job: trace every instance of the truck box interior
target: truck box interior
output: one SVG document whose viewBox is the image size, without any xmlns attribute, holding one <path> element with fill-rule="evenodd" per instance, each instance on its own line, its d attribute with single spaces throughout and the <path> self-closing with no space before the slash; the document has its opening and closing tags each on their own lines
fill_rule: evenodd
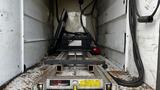
<svg viewBox="0 0 160 90">
<path fill-rule="evenodd" d="M 33 89 L 33 86 L 37 80 L 48 72 L 52 72 L 53 65 L 48 65 L 44 64 L 45 60 L 51 57 L 56 57 L 60 51 L 64 51 L 64 49 L 68 51 L 74 51 L 69 47 L 65 47 L 65 39 L 60 43 L 57 37 L 61 37 L 61 34 L 57 34 L 57 31 L 61 30 L 60 28 L 64 29 L 66 33 L 78 35 L 85 32 L 88 34 L 87 39 L 83 39 L 84 42 L 76 38 L 76 40 L 70 40 L 69 46 L 76 46 L 74 49 L 78 47 L 84 44 L 87 51 L 93 53 L 95 57 L 99 57 L 106 61 L 102 71 L 106 73 L 111 80 L 120 86 L 115 88 L 113 84 L 112 90 L 160 90 L 160 77 L 159 46 L 160 15 L 159 3 L 160 5 L 160 0 L 0 0 L 0 89 L 5 90 L 43 90 L 41 89 Z M 67 19 L 61 20 L 65 11 L 67 12 Z M 56 70 L 59 71 L 63 70 L 63 66 L 58 65 Z M 69 75 L 69 72 L 65 72 L 61 76 Z M 89 70 L 92 72 L 94 67 L 89 66 Z M 64 27 L 59 27 L 62 23 Z M 66 64 L 70 61 L 62 62 Z M 128 79 L 123 81 L 122 78 Z M 95 49 L 95 53 L 91 51 Z M 77 90 L 76 87 L 72 90 Z M 86 34 L 82 37 L 85 38 Z M 105 90 L 111 90 L 110 88 Z M 97 63 L 102 63 L 98 61 Z M 28 78 L 25 77 L 28 75 Z M 91 44 L 91 48 L 89 44 Z M 80 75 L 83 73 L 79 73 Z M 25 82 L 25 84 L 21 84 Z"/>
</svg>

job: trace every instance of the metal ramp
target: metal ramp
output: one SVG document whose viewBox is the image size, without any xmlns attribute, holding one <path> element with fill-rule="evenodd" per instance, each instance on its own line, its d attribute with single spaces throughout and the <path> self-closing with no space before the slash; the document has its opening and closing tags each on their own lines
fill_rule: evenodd
<svg viewBox="0 0 160 90">
<path fill-rule="evenodd" d="M 62 52 L 56 57 L 51 57 L 44 61 L 45 64 L 47 64 L 55 66 L 55 68 L 51 70 L 48 74 L 39 81 L 39 85 L 43 85 L 43 86 L 42 90 L 105 90 L 106 86 L 105 86 L 107 82 L 110 86 L 111 84 L 110 78 L 109 80 L 102 67 L 103 64 L 105 64 L 105 61 L 99 59 L 87 52 Z"/>
</svg>

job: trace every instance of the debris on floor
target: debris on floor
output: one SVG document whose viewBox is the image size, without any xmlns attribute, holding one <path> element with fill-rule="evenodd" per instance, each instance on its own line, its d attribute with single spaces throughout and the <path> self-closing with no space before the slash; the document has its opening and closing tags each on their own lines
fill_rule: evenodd
<svg viewBox="0 0 160 90">
<path fill-rule="evenodd" d="M 8 84 L 3 90 L 32 90 L 33 86 L 38 82 L 39 82 L 40 79 L 45 80 L 46 80 L 47 74 L 49 77 L 48 73 L 49 74 L 55 73 L 52 71 L 56 68 L 55 67 L 54 65 L 40 65 L 38 66 L 33 69 L 28 70 L 27 72 L 21 75 Z M 108 69 L 106 69 L 106 73 L 109 72 L 115 76 L 119 78 L 124 78 L 128 80 L 131 79 L 130 75 L 122 70 L 121 70 L 115 66 L 114 65 L 114 64 L 105 58 L 108 66 Z M 76 72 L 76 77 L 77 75 L 84 76 L 94 76 L 90 73 L 86 71 L 88 70 L 84 69 L 80 70 L 77 68 L 76 67 L 76 71 L 74 67 L 70 69 L 64 68 L 64 71 L 60 74 L 57 76 L 74 76 L 75 74 L 75 70 Z M 142 86 L 135 88 L 131 87 L 127 87 L 116 85 L 118 84 L 113 84 L 113 86 L 112 90 L 154 90 L 146 84 L 142 85 Z M 102 58 L 101 56 L 100 58 Z"/>
<path fill-rule="evenodd" d="M 25 73 L 21 75 L 15 79 L 11 82 L 10 81 L 9 85 L 5 86 L 7 87 L 2 90 L 31 90 L 33 86 L 34 85 L 36 80 L 38 80 L 38 78 L 42 76 L 46 71 L 47 73 L 47 71 L 51 66 L 46 65 L 42 65 L 42 66 L 37 67 L 33 69 L 29 70 Z"/>
<path fill-rule="evenodd" d="M 134 78 L 129 74 L 130 73 L 123 71 L 125 70 L 122 70 L 118 67 L 114 65 L 111 61 L 101 56 L 97 56 L 102 59 L 106 59 L 106 64 L 108 65 L 108 69 L 106 69 L 106 72 L 111 72 L 109 73 L 118 78 L 120 78 L 124 80 L 130 80 Z M 126 87 L 118 85 L 113 85 L 113 90 L 155 90 L 148 85 L 144 83 L 142 86 L 134 88 L 135 87 Z"/>
</svg>

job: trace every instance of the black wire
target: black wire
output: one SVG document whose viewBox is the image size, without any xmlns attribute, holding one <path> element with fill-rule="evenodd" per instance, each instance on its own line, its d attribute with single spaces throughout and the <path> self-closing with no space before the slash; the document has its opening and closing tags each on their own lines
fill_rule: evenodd
<svg viewBox="0 0 160 90">
<path fill-rule="evenodd" d="M 88 16 L 93 14 L 94 12 L 94 11 L 96 4 L 97 0 L 93 0 L 82 10 L 84 10 L 83 15 Z M 93 3 L 93 6 L 90 12 L 89 13 L 85 13 L 85 9 L 86 11 L 88 7 L 89 8 Z"/>
<path fill-rule="evenodd" d="M 54 0 L 48 0 L 48 2 L 49 6 L 48 4 L 49 13 L 48 20 L 49 24 L 51 27 L 50 28 L 50 32 L 51 32 L 48 38 L 49 38 L 48 52 L 49 54 L 52 50 L 52 49 L 54 38 L 54 2 L 55 4 Z"/>
<path fill-rule="evenodd" d="M 95 4 L 97 0 L 93 0 L 83 9 L 82 10 L 82 5 L 80 5 L 80 12 L 81 10 L 80 19 L 81 25 L 85 33 L 88 33 L 86 34 L 90 35 L 91 38 L 95 45 L 97 45 L 97 44 L 93 37 L 89 32 L 87 28 L 85 27 L 83 23 L 83 18 L 82 20 L 83 16 L 84 15 L 92 15 L 95 7 Z M 85 11 L 93 4 L 94 4 L 91 12 L 86 14 L 85 13 Z"/>
<path fill-rule="evenodd" d="M 136 38 L 136 21 L 137 23 L 136 18 L 136 12 L 135 8 L 136 6 L 135 4 L 137 3 L 134 3 L 134 0 L 129 0 L 129 20 L 131 35 L 133 42 L 133 51 L 134 59 L 138 72 L 139 76 L 136 78 L 135 78 L 130 81 L 123 80 L 115 77 L 109 73 L 118 84 L 123 86 L 132 87 L 136 87 L 141 86 L 144 82 L 144 69 L 143 62 L 142 62 L 138 46 Z"/>
<path fill-rule="evenodd" d="M 55 7 L 56 5 L 56 17 L 58 24 L 60 22 L 59 15 L 58 2 L 58 0 L 55 0 L 56 4 Z"/>
<path fill-rule="evenodd" d="M 158 0 L 156 8 L 152 14 L 151 16 L 153 17 L 156 13 L 160 5 L 160 0 Z"/>
<path fill-rule="evenodd" d="M 81 25 L 83 29 L 86 33 L 89 33 L 87 29 L 86 29 L 84 25 L 83 21 L 82 17 L 83 19 L 83 12 L 85 11 L 82 10 L 80 15 L 80 19 Z M 81 6 L 80 7 L 81 9 Z"/>
<path fill-rule="evenodd" d="M 49 7 L 49 12 L 48 21 L 51 27 L 51 28 L 53 28 L 53 22 L 52 24 L 53 20 L 54 9 L 53 4 L 54 4 L 53 0 L 48 0 L 48 5 L 49 3 L 48 9 Z M 52 38 L 53 34 L 53 29 L 52 29 L 51 30 L 51 37 L 48 37 L 50 38 L 50 39 L 49 39 L 51 43 L 51 39 Z"/>
<path fill-rule="evenodd" d="M 80 18 L 81 25 L 85 33 L 87 33 L 91 38 L 95 45 L 97 45 L 97 44 L 93 37 L 89 32 L 85 26 L 84 27 L 82 16 L 83 18 L 83 15 L 81 11 Z"/>
<path fill-rule="evenodd" d="M 92 11 L 91 12 L 91 16 L 93 14 L 96 6 L 97 0 L 95 0 L 94 4 L 93 5 Z"/>
<path fill-rule="evenodd" d="M 158 0 L 157 5 L 155 9 L 151 15 L 149 15 L 147 16 L 153 17 L 156 13 L 160 5 L 160 0 Z M 140 15 L 137 8 L 137 4 L 135 8 L 136 8 L 136 13 L 138 17 L 144 17 Z M 136 5 L 136 0 L 134 0 L 133 4 L 134 2 Z"/>
</svg>

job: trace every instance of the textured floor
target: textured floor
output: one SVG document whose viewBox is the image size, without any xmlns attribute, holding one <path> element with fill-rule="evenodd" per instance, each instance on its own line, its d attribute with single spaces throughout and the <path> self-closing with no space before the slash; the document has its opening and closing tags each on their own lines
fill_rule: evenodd
<svg viewBox="0 0 160 90">
<path fill-rule="evenodd" d="M 40 66 L 33 69 L 29 70 L 25 73 L 21 75 L 8 84 L 6 88 L 2 89 L 5 90 L 31 90 L 36 81 L 37 79 L 38 81 L 38 78 L 42 76 L 50 67 L 51 66 L 43 65 L 45 66 Z"/>
</svg>

